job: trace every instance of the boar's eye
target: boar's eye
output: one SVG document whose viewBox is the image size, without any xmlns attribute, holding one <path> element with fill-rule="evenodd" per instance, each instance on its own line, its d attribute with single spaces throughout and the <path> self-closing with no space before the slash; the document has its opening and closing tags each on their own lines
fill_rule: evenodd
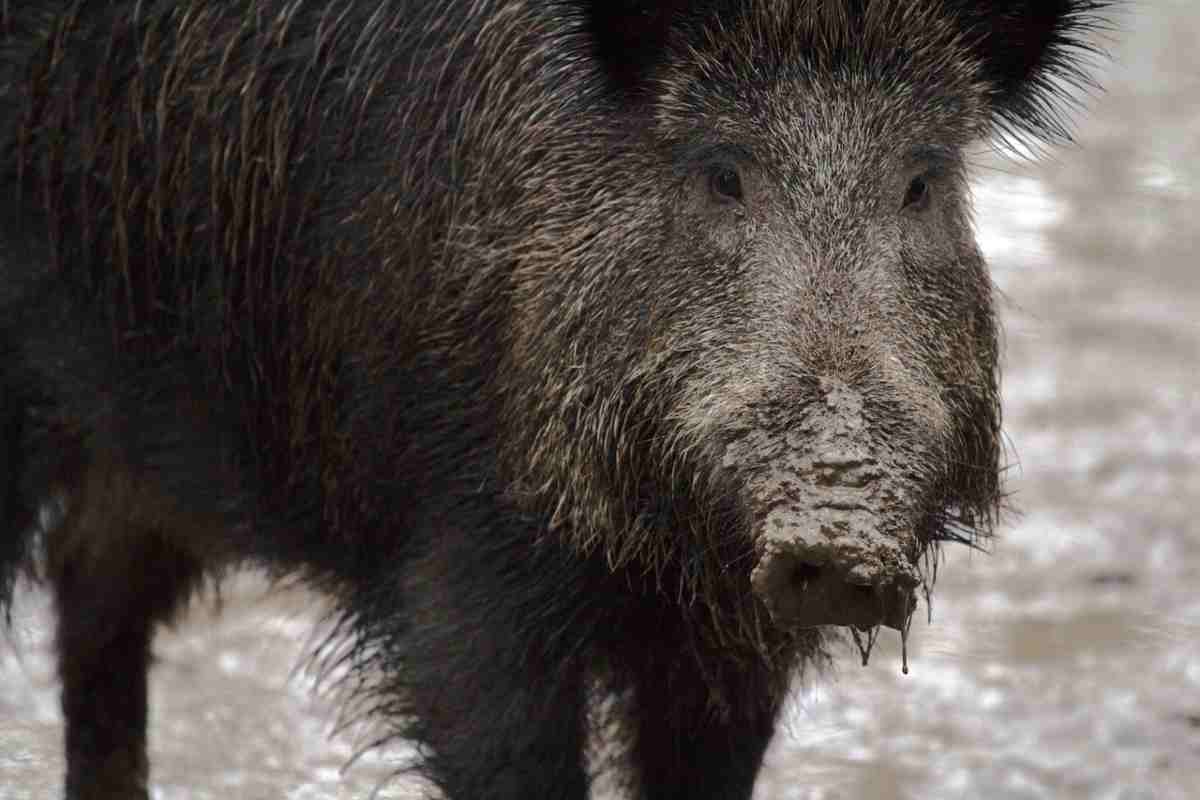
<svg viewBox="0 0 1200 800">
<path fill-rule="evenodd" d="M 927 209 L 930 203 L 931 190 L 928 178 L 924 176 L 918 176 L 911 181 L 907 189 L 901 209 L 916 211 L 923 211 Z"/>
<path fill-rule="evenodd" d="M 742 202 L 744 194 L 741 176 L 737 168 L 727 164 L 716 164 L 711 167 L 708 174 L 709 189 L 715 201 L 722 203 Z"/>
</svg>

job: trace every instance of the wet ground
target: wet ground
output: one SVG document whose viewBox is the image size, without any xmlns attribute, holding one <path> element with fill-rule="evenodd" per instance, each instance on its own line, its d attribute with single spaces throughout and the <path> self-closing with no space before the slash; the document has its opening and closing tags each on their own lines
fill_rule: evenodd
<svg viewBox="0 0 1200 800">
<path fill-rule="evenodd" d="M 883 635 L 867 668 L 848 652 L 831 678 L 800 690 L 773 749 L 757 796 L 763 800 L 845 798 L 1089 798 L 1177 800 L 1200 797 L 1200 324 L 1200 9 L 1190 0 L 1145 0 L 1118 21 L 1124 31 L 1113 46 L 1114 60 L 1078 131 L 1079 145 L 1030 165 L 981 156 L 977 196 L 979 233 L 1004 296 L 1006 424 L 1013 463 L 1009 485 L 1018 508 L 987 555 L 948 548 L 935 595 L 932 626 L 919 617 L 910 638 L 910 675 L 901 675 L 898 640 Z M 309 645 L 320 601 L 293 589 L 273 592 L 249 578 L 231 583 L 219 618 L 200 606 L 178 630 L 159 637 L 152 691 L 152 757 L 156 798 L 325 800 L 365 797 L 388 772 L 384 759 L 369 757 L 340 772 L 355 746 L 353 732 L 327 737 L 337 715 L 333 700 L 311 694 L 311 679 L 296 669 Z M 60 730 L 44 595 L 26 592 L 18 606 L 13 648 L 0 642 L 0 799 L 54 797 L 61 786 Z M 395 785 L 380 797 L 410 797 L 410 789 Z"/>
</svg>

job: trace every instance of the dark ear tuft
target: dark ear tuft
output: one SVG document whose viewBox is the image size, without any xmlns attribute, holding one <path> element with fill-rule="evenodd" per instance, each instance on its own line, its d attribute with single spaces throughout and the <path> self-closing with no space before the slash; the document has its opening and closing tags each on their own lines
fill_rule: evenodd
<svg viewBox="0 0 1200 800">
<path fill-rule="evenodd" d="M 657 63 L 663 52 L 671 22 L 677 10 L 684 5 L 684 0 L 590 0 L 585 3 L 591 34 L 596 46 L 596 53 L 606 70 L 620 88 L 627 90 L 637 89 L 649 70 Z"/>
<path fill-rule="evenodd" d="M 1064 89 L 1093 87 L 1087 69 L 1101 50 L 1088 36 L 1111 28 L 1106 15 L 1120 0 L 1002 0 L 995 2 L 968 2 L 964 0 L 950 0 L 947 4 L 964 23 L 967 42 L 980 57 L 984 75 L 996 88 L 995 123 L 1000 135 L 1020 137 L 1029 136 L 1048 142 L 1069 140 L 1070 132 L 1061 108 L 1066 100 Z"/>
</svg>

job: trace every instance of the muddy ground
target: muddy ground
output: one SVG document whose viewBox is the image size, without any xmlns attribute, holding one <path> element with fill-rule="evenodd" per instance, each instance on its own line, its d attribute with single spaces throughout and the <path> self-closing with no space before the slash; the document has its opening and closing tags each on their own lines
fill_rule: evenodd
<svg viewBox="0 0 1200 800">
<path fill-rule="evenodd" d="M 930 625 L 919 610 L 909 643 L 910 675 L 901 675 L 898 635 L 885 631 L 867 669 L 848 651 L 834 675 L 814 686 L 800 687 L 763 772 L 758 798 L 787 798 L 1091 798 L 1180 800 L 1200 794 L 1200 342 L 1200 7 L 1188 0 L 1143 0 L 1122 18 L 1104 93 L 1086 100 L 1092 114 L 1079 127 L 1079 145 L 1030 165 L 981 155 L 977 191 L 979 233 L 1004 296 L 1006 429 L 1011 441 L 1010 491 L 1021 515 L 1010 517 L 989 555 L 946 549 Z M 270 592 L 249 576 L 229 584 L 221 617 L 200 606 L 179 629 L 159 638 L 152 690 L 152 756 L 155 798 L 327 800 L 364 797 L 386 773 L 395 752 L 366 758 L 341 772 L 355 745 L 353 731 L 327 737 L 336 717 L 333 699 L 311 694 L 311 678 L 299 670 L 321 601 L 296 590 Z M 10 800 L 55 796 L 61 785 L 60 727 L 45 595 L 23 594 L 10 644 L 0 643 L 0 797 Z M 380 797 L 410 797 L 412 788 L 396 784 Z"/>
</svg>

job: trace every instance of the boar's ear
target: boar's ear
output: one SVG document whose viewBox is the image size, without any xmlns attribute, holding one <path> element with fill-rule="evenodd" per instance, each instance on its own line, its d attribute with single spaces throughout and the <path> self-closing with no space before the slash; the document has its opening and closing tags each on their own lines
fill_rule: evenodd
<svg viewBox="0 0 1200 800">
<path fill-rule="evenodd" d="M 584 3 L 591 36 L 595 44 L 596 52 L 606 71 L 619 87 L 626 90 L 637 89 L 649 70 L 656 64 L 663 53 L 671 23 L 677 12 L 686 4 L 685 0 L 589 0 Z"/>
<path fill-rule="evenodd" d="M 1094 86 L 1085 68 L 1100 52 L 1098 46 L 1088 38 L 1090 34 L 1109 29 L 1110 24 L 1105 16 L 1120 0 L 1002 0 L 990 1 L 950 0 L 946 3 L 964 23 L 967 41 L 979 55 L 984 75 L 995 87 L 995 123 L 1001 135 L 1030 136 L 1049 142 L 1067 140 L 1071 135 L 1061 110 L 1067 89 Z"/>
</svg>

